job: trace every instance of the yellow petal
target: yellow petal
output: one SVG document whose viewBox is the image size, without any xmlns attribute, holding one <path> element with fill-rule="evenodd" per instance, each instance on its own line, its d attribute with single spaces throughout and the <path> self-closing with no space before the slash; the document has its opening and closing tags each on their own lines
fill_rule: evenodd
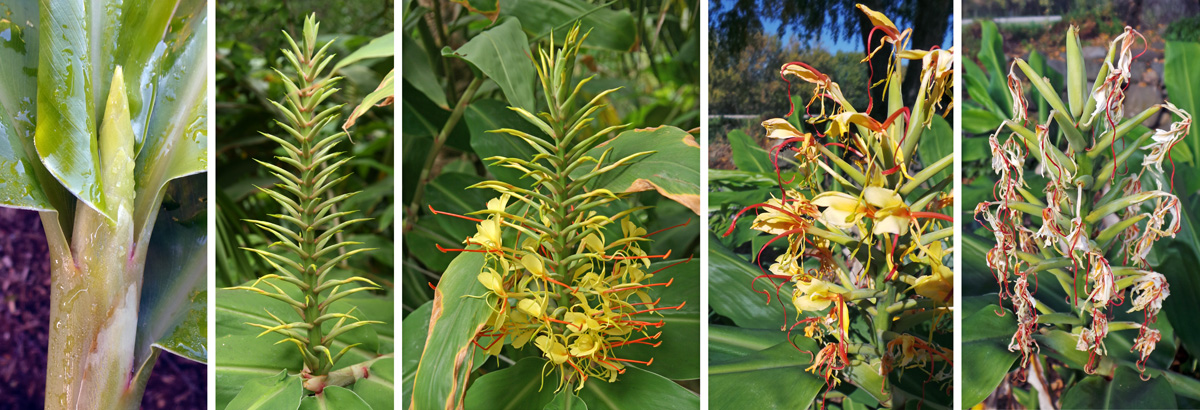
<svg viewBox="0 0 1200 410">
<path fill-rule="evenodd" d="M 787 121 L 780 118 L 775 118 L 761 122 L 762 126 L 767 130 L 767 138 L 778 139 L 788 139 L 802 136 L 799 130 L 798 130 Z"/>
<path fill-rule="evenodd" d="M 825 208 L 822 212 L 822 221 L 828 225 L 844 228 L 854 226 L 857 221 L 861 216 L 859 203 L 858 199 L 848 194 L 840 192 L 826 192 L 817 196 L 812 200 L 812 204 Z"/>
<path fill-rule="evenodd" d="M 911 218 L 896 215 L 892 215 L 880 219 L 876 219 L 873 229 L 873 234 L 878 235 L 888 234 L 895 235 L 903 235 L 907 233 Z"/>
<path fill-rule="evenodd" d="M 850 132 L 850 124 L 856 124 L 876 132 L 882 132 L 883 128 L 882 124 L 866 114 L 854 112 L 845 112 L 830 117 L 830 124 L 826 132 L 829 135 L 836 136 L 840 136 Z"/>
<path fill-rule="evenodd" d="M 518 309 L 523 312 L 531 316 L 535 317 L 539 317 L 543 316 L 543 306 L 535 300 L 531 299 L 523 299 L 518 302 Z"/>
<path fill-rule="evenodd" d="M 531 273 L 539 277 L 543 277 L 547 275 L 541 258 L 531 254 L 526 254 L 521 260 L 521 264 Z"/>
<path fill-rule="evenodd" d="M 823 84 L 829 81 L 829 77 L 815 70 L 799 64 L 790 64 L 790 63 L 782 67 L 781 72 L 782 75 L 788 75 L 788 74 L 796 76 L 807 82 L 818 84 Z"/>
<path fill-rule="evenodd" d="M 491 291 L 504 298 L 505 292 L 502 286 L 502 279 L 500 275 L 496 273 L 493 269 L 488 268 L 476 276 L 481 284 Z"/>
<path fill-rule="evenodd" d="M 793 303 L 796 309 L 801 312 L 808 311 L 820 311 L 825 309 L 830 305 L 832 300 L 829 298 L 827 293 L 821 293 L 803 294 L 799 291 L 796 291 L 793 298 Z"/>
<path fill-rule="evenodd" d="M 873 186 L 868 186 L 863 191 L 863 199 L 870 205 L 875 208 L 888 208 L 905 205 L 900 196 L 892 190 L 885 188 Z"/>
<path fill-rule="evenodd" d="M 889 28 L 895 31 L 898 31 L 890 19 L 885 15 L 879 12 L 873 10 L 862 4 L 856 4 L 856 7 L 865 14 L 874 26 L 881 26 Z"/>
</svg>

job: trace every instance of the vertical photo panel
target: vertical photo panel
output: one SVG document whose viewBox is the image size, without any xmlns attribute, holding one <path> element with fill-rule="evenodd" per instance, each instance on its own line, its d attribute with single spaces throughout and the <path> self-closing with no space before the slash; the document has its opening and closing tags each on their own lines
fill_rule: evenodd
<svg viewBox="0 0 1200 410">
<path fill-rule="evenodd" d="M 1198 131 L 1190 126 L 1200 104 L 1197 67 L 1200 6 L 1193 2 L 1149 1 L 1137 2 L 1103 1 L 1083 3 L 1063 2 L 1007 7 L 985 2 L 964 2 L 964 21 L 963 188 L 963 291 L 963 360 L 962 405 L 982 408 L 1039 407 L 1078 408 L 1193 408 L 1200 404 L 1195 357 L 1200 339 L 1196 332 L 1198 283 L 1194 278 L 1200 252 L 1196 245 Z"/>
<path fill-rule="evenodd" d="M 95 4 L 61 0 L 19 1 L 0 3 L 0 208 L 0 342 L 0 407 L 70 409 L 146 408 L 205 409 L 207 237 L 207 75 L 209 18 L 206 1 L 132 1 Z"/>
<path fill-rule="evenodd" d="M 395 344 L 393 235 L 396 228 L 393 158 L 397 155 L 393 109 L 394 2 L 353 2 L 244 0 L 222 2 L 216 6 L 216 231 L 214 385 L 217 409 L 274 408 L 389 409 L 395 407 Z"/>
<path fill-rule="evenodd" d="M 953 86 L 955 82 L 952 8 L 945 2 L 827 2 L 713 1 L 709 13 L 708 232 L 708 342 L 709 408 L 952 408 L 954 328 L 954 186 Z"/>
<path fill-rule="evenodd" d="M 403 409 L 467 409 L 624 408 L 699 409 L 701 332 L 700 197 L 700 9 L 697 1 L 610 2 L 525 0 L 412 2 L 402 10 L 403 78 L 401 107 L 403 144 L 402 243 Z"/>
</svg>

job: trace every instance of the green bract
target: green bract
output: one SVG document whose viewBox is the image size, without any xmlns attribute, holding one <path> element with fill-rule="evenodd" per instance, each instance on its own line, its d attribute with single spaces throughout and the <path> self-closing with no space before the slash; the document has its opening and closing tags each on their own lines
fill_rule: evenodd
<svg viewBox="0 0 1200 410">
<path fill-rule="evenodd" d="M 163 349 L 197 361 L 206 361 L 204 176 L 192 176 L 206 170 L 206 5 L 204 1 L 171 1 L 93 2 L 48 0 L 7 2 L 0 6 L 0 107 L 0 205 L 36 210 L 41 214 L 52 258 L 51 318 L 46 403 L 51 408 L 138 408 L 150 370 Z"/>
</svg>

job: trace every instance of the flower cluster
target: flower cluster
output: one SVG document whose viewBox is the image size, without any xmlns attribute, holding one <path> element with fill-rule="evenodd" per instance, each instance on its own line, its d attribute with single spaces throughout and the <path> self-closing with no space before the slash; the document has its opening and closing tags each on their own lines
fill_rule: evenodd
<svg viewBox="0 0 1200 410">
<path fill-rule="evenodd" d="M 596 177 L 650 152 L 641 152 L 610 162 L 586 154 L 604 141 L 603 137 L 622 126 L 606 128 L 590 136 L 583 135 L 604 96 L 616 90 L 604 91 L 576 111 L 572 105 L 587 78 L 570 90 L 571 67 L 586 36 L 579 36 L 578 25 L 568 33 L 562 49 L 539 50 L 538 72 L 551 110 L 536 116 L 520 108 L 511 108 L 545 133 L 544 139 L 513 129 L 494 130 L 523 140 L 539 153 L 532 158 L 488 157 L 495 164 L 519 170 L 534 181 L 530 189 L 498 181 L 486 181 L 470 187 L 494 190 L 499 196 L 489 201 L 486 209 L 460 216 L 431 209 L 433 213 L 477 221 L 476 234 L 464 241 L 465 248 L 439 250 L 483 253 L 485 262 L 476 278 L 488 291 L 475 297 L 484 299 L 493 312 L 476 336 L 474 344 L 495 356 L 506 343 L 520 350 L 531 343 L 547 361 L 545 374 L 558 372 L 558 390 L 571 383 L 579 391 L 590 377 L 614 382 L 630 362 L 648 366 L 654 361 L 618 357 L 621 347 L 636 344 L 658 346 L 664 320 L 655 318 L 659 311 L 683 308 L 683 304 L 660 307 L 661 299 L 651 299 L 649 289 L 670 286 L 672 281 L 654 282 L 655 274 L 675 264 L 652 269 L 651 259 L 666 259 L 671 254 L 649 255 L 642 247 L 654 236 L 636 223 L 634 213 L 645 208 L 633 207 L 610 214 L 598 211 L 625 198 L 606 189 L 588 189 L 587 184 Z M 620 224 L 620 237 L 608 233 L 613 224 Z"/>
<path fill-rule="evenodd" d="M 1060 101 L 1052 88 L 1020 59 L 1013 62 L 1007 79 L 1015 116 L 990 136 L 993 171 L 999 176 L 992 201 L 980 203 L 975 212 L 977 220 L 994 233 L 996 244 L 985 259 L 1000 287 L 1000 299 L 1010 299 L 1019 324 L 1008 349 L 1022 354 L 1024 366 L 1040 348 L 1032 335 L 1037 331 L 1039 314 L 1051 312 L 1033 296 L 1037 272 L 1050 271 L 1068 292 L 1074 309 L 1091 321 L 1074 329 L 1078 350 L 1089 352 L 1088 373 L 1096 370 L 1097 358 L 1108 354 L 1104 342 L 1109 333 L 1110 307 L 1122 304 L 1128 288 L 1135 295 L 1130 312 L 1143 311 L 1145 315 L 1133 347 L 1141 356 L 1138 365 L 1141 370 L 1161 335 L 1150 327 L 1170 290 L 1163 275 L 1151 270 L 1146 258 L 1154 242 L 1179 232 L 1179 198 L 1164 189 L 1170 184 L 1161 163 L 1169 158 L 1170 149 L 1186 135 L 1191 125 L 1190 115 L 1168 103 L 1153 106 L 1136 118 L 1122 121 L 1124 90 L 1129 82 L 1135 40 L 1142 35 L 1129 28 L 1114 40 L 1098 81 L 1087 99 L 1072 99 L 1070 110 Z M 1136 124 L 1163 108 L 1181 118 L 1168 128 L 1147 133 L 1116 154 L 1116 145 Z M 1032 131 L 1022 84 L 1014 72 L 1022 70 L 1054 110 L 1046 124 L 1034 124 Z M 1038 168 L 1048 180 L 1041 197 L 1030 191 L 1024 177 L 1028 156 L 1042 164 Z M 1118 180 L 1117 170 L 1137 148 L 1147 150 L 1139 171 Z M 1050 134 L 1050 122 L 1055 122 L 1069 144 L 1062 150 Z M 1068 44 L 1078 45 L 1074 27 L 1068 33 Z M 1082 85 L 1082 73 L 1067 80 Z M 1155 189 L 1143 190 L 1143 181 L 1154 183 Z M 1082 273 L 1084 288 L 1075 287 Z M 1100 163 L 1106 153 L 1112 157 L 1105 163 Z M 1085 139 L 1086 132 L 1093 133 L 1090 143 Z M 1119 259 L 1124 266 L 1113 266 Z"/>
<path fill-rule="evenodd" d="M 953 201 L 946 188 L 950 179 L 917 195 L 914 190 L 950 165 L 954 158 L 928 158 L 920 168 L 912 164 L 916 144 L 950 90 L 953 79 L 953 50 L 909 50 L 907 46 L 910 30 L 898 30 L 886 16 L 861 5 L 857 7 L 873 21 L 881 42 L 863 61 L 890 45 L 891 52 L 883 86 L 899 93 L 898 69 L 902 59 L 922 61 L 921 86 L 914 110 L 900 106 L 897 101 L 887 101 L 892 112 L 882 122 L 869 115 L 873 102 L 861 113 L 842 95 L 842 87 L 829 76 L 802 62 L 785 63 L 779 73 L 786 82 L 794 78 L 814 86 L 813 97 L 805 106 L 809 125 L 822 131 L 805 133 L 781 117 L 762 122 L 768 139 L 778 144 L 771 150 L 780 188 L 776 197 L 741 210 L 725 234 L 733 233 L 737 219 L 750 210 L 757 212 L 750 227 L 773 237 L 755 252 L 758 261 L 773 243 L 786 238 L 787 245 L 760 278 L 770 280 L 778 293 L 788 283 L 792 288 L 790 300 L 800 316 L 793 323 L 784 318 L 787 332 L 802 324 L 805 336 L 817 341 L 819 348 L 808 371 L 822 375 L 830 389 L 839 383 L 849 367 L 863 363 L 881 375 L 898 368 L 916 368 L 929 374 L 932 380 L 949 380 L 952 351 L 903 328 L 889 326 L 893 319 L 925 313 L 944 315 L 952 304 L 953 272 L 943 264 L 948 258 L 942 243 L 953 232 L 952 218 L 938 211 Z M 792 151 L 802 175 L 825 175 L 833 184 L 809 181 L 785 182 L 778 158 L 786 150 Z M 875 314 L 875 335 L 865 339 L 850 332 L 852 322 Z M 935 362 L 943 363 L 940 371 L 934 370 Z"/>
</svg>

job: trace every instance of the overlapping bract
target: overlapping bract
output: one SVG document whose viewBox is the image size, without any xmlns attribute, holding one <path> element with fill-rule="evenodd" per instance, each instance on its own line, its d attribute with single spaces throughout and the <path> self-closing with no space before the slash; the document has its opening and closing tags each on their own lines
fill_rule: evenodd
<svg viewBox="0 0 1200 410">
<path fill-rule="evenodd" d="M 896 319 L 922 313 L 943 316 L 952 304 L 953 271 L 943 263 L 950 258 L 942 242 L 952 234 L 952 218 L 937 211 L 952 203 L 948 178 L 917 195 L 917 189 L 951 164 L 954 158 L 922 158 L 929 163 L 914 168 L 914 152 L 922 132 L 928 127 L 953 86 L 953 50 L 908 50 L 909 30 L 900 31 L 886 16 L 861 5 L 857 6 L 873 21 L 880 42 L 869 51 L 863 63 L 876 53 L 891 50 L 881 86 L 888 89 L 888 120 L 881 122 L 851 105 L 831 77 L 800 61 L 783 65 L 779 74 L 786 81 L 793 77 L 814 86 L 813 97 L 804 107 L 810 125 L 824 132 L 804 133 L 781 117 L 762 122 L 767 138 L 778 144 L 771 151 L 779 178 L 780 196 L 742 210 L 738 216 L 752 209 L 758 212 L 751 227 L 774 237 L 757 251 L 759 260 L 771 244 L 785 238 L 788 245 L 760 279 L 789 281 L 794 289 L 790 300 L 801 316 L 784 328 L 804 325 L 804 334 L 822 345 L 808 370 L 820 374 L 831 388 L 842 380 L 851 366 L 868 366 L 873 373 L 886 374 L 897 368 L 915 368 L 929 374 L 929 380 L 950 381 L 952 351 L 931 341 L 927 335 L 908 334 L 908 328 L 893 327 Z M 923 68 L 916 104 L 910 110 L 899 101 L 899 70 L 901 59 L 920 60 Z M 804 180 L 784 181 L 778 158 L 784 149 L 792 151 Z M 854 321 L 873 321 L 874 333 L 865 339 L 849 332 Z M 934 321 L 930 331 L 945 332 L 949 323 Z M 829 178 L 824 182 L 814 179 L 818 174 Z"/>
<path fill-rule="evenodd" d="M 1020 58 L 1013 62 L 1007 79 L 1013 102 L 1014 118 L 1003 123 L 990 138 L 993 169 L 999 177 L 994 190 L 994 201 L 980 203 L 975 211 L 977 219 L 995 235 L 996 245 L 985 257 L 998 282 L 1001 298 L 1010 300 L 1019 324 L 1008 349 L 1022 354 L 1023 368 L 1040 349 L 1033 335 L 1039 329 L 1038 316 L 1049 308 L 1037 300 L 1030 285 L 1043 270 L 1054 274 L 1071 298 L 1072 308 L 1091 321 L 1073 330 L 1078 350 L 1090 353 L 1086 372 L 1095 372 L 1099 357 L 1108 355 L 1104 342 L 1109 333 L 1110 307 L 1123 303 L 1126 288 L 1134 298 L 1130 311 L 1143 311 L 1145 315 L 1133 344 L 1144 376 L 1145 363 L 1161 335 L 1152 326 L 1163 301 L 1170 293 L 1164 275 L 1152 271 L 1146 259 L 1154 242 L 1179 232 L 1180 201 L 1170 190 L 1171 182 L 1163 167 L 1171 148 L 1185 137 L 1191 125 L 1191 116 L 1168 102 L 1151 107 L 1134 118 L 1124 119 L 1124 91 L 1129 82 L 1138 32 L 1128 27 L 1113 41 L 1097 82 L 1085 99 L 1083 87 L 1086 81 L 1074 26 L 1067 33 L 1068 64 L 1071 69 L 1067 78 L 1070 108 L 1061 101 L 1053 87 Z M 1046 124 L 1030 124 L 1022 81 L 1014 74 L 1019 68 L 1053 109 Z M 1133 141 L 1122 141 L 1135 126 L 1164 108 L 1180 118 L 1167 129 L 1148 132 Z M 1042 195 L 1029 190 L 1024 177 L 1028 158 L 1033 157 L 1048 182 Z M 1065 150 L 1054 143 L 1049 129 L 1054 123 L 1068 142 Z M 1140 167 L 1127 160 L 1138 149 L 1147 150 Z M 1117 168 L 1141 169 L 1119 179 Z M 1075 288 L 1077 276 L 1084 275 L 1084 288 Z M 1153 190 L 1142 188 L 1147 181 L 1154 184 Z M 1118 154 L 1117 141 L 1126 142 Z"/>
<path fill-rule="evenodd" d="M 669 255 L 648 255 L 642 248 L 650 235 L 636 223 L 634 213 L 645 207 L 634 207 L 606 215 L 605 208 L 625 200 L 623 194 L 587 187 L 591 180 L 652 152 L 641 152 L 613 161 L 608 149 L 597 159 L 587 153 L 606 141 L 606 135 L 625 126 L 612 126 L 588 135 L 593 113 L 604 107 L 602 101 L 613 89 L 599 93 L 579 109 L 573 107 L 589 77 L 570 88 L 575 58 L 584 39 L 577 26 L 568 33 L 561 49 L 539 50 L 537 70 L 549 111 L 536 115 L 518 107 L 510 108 L 544 133 L 544 138 L 513 129 L 494 130 L 523 140 L 538 153 L 531 158 L 491 157 L 494 164 L 519 170 L 534 181 L 529 190 L 499 181 L 485 181 L 471 187 L 494 190 L 499 196 L 489 201 L 486 209 L 471 213 L 481 218 L 432 212 L 477 221 L 477 233 L 464 241 L 465 249 L 441 250 L 484 253 L 486 262 L 477 278 L 489 291 L 482 296 L 493 310 L 483 329 L 476 334 L 475 344 L 494 355 L 507 343 L 520 349 L 532 343 L 546 360 L 547 373 L 558 373 L 558 389 L 572 383 L 578 391 L 590 377 L 613 382 L 625 371 L 626 362 L 650 365 L 653 360 L 642 361 L 618 357 L 619 347 L 634 344 L 659 346 L 657 329 L 665 322 L 653 319 L 654 312 L 683 306 L 661 306 L 646 293 L 649 287 L 671 285 L 650 281 L 662 269 L 651 271 L 651 259 L 665 259 Z M 620 224 L 621 237 L 606 234 L 606 226 Z"/>
<path fill-rule="evenodd" d="M 347 135 L 344 131 L 322 136 L 325 127 L 337 123 L 342 106 L 321 107 L 323 103 L 339 90 L 334 86 L 341 78 L 322 73 L 335 56 L 326 53 L 330 42 L 318 49 L 317 36 L 319 25 L 313 15 L 305 19 L 302 42 L 298 45 L 288 33 L 284 33 L 290 47 L 281 50 L 296 72 L 295 79 L 276 70 L 287 91 L 285 99 L 273 103 L 284 120 L 276 123 L 289 134 L 281 137 L 263 133 L 265 137 L 279 144 L 287 156 L 276 157 L 281 165 L 258 161 L 281 181 L 272 188 L 258 188 L 278 203 L 284 213 L 273 215 L 279 222 L 248 220 L 276 239 L 269 247 L 278 251 L 243 248 L 258 255 L 274 268 L 274 272 L 261 277 L 249 286 L 240 286 L 233 288 L 256 292 L 288 304 L 299 316 L 301 321 L 289 322 L 268 311 L 277 324 L 247 323 L 265 330 L 259 336 L 275 333 L 285 337 L 277 343 L 291 342 L 297 346 L 304 359 L 305 388 L 319 392 L 326 384 L 326 376 L 339 358 L 356 345 L 350 345 L 336 352 L 330 350 L 335 338 L 353 329 L 380 322 L 356 318 L 353 312 L 330 312 L 330 304 L 355 293 L 378 289 L 376 284 L 360 276 L 338 279 L 331 275 L 351 256 L 371 250 L 356 246 L 362 243 L 339 240 L 338 234 L 349 226 L 369 219 L 346 219 L 356 211 L 336 209 L 338 205 L 356 193 L 336 193 L 336 186 L 349 176 L 340 174 L 340 167 L 353 158 L 333 150 Z M 279 285 L 297 288 L 301 297 L 295 297 Z M 331 320 L 334 324 L 326 330 L 323 325 Z"/>
</svg>

